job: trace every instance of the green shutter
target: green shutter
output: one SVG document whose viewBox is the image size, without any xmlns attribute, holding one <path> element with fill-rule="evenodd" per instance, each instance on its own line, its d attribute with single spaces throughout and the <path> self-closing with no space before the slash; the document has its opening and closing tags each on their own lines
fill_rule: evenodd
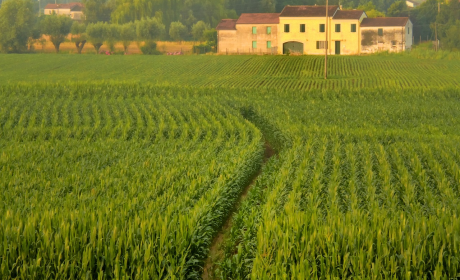
<svg viewBox="0 0 460 280">
<path fill-rule="evenodd" d="M 320 30 L 320 32 L 325 32 L 325 24 L 320 24 L 319 28 Z"/>
<path fill-rule="evenodd" d="M 267 34 L 271 34 L 271 27 L 267 27 Z"/>
<path fill-rule="evenodd" d="M 252 44 L 253 49 L 256 49 L 257 47 L 257 41 L 253 41 Z"/>
<path fill-rule="evenodd" d="M 335 32 L 341 32 L 341 28 L 340 24 L 335 24 Z"/>
<path fill-rule="evenodd" d="M 378 30 L 378 36 L 383 36 L 383 30 L 384 29 L 380 28 Z"/>
<path fill-rule="evenodd" d="M 303 33 L 305 32 L 305 24 L 301 24 L 300 27 L 300 32 Z"/>
<path fill-rule="evenodd" d="M 290 31 L 290 25 L 289 24 L 285 24 L 284 27 L 284 31 L 285 33 L 289 33 Z"/>
<path fill-rule="evenodd" d="M 257 27 L 252 27 L 252 32 L 253 34 L 257 34 Z"/>
<path fill-rule="evenodd" d="M 319 41 L 316 41 L 316 49 L 319 49 Z"/>
<path fill-rule="evenodd" d="M 356 32 L 356 24 L 351 24 L 351 32 Z"/>
<path fill-rule="evenodd" d="M 267 49 L 271 49 L 271 41 L 267 41 Z"/>
</svg>

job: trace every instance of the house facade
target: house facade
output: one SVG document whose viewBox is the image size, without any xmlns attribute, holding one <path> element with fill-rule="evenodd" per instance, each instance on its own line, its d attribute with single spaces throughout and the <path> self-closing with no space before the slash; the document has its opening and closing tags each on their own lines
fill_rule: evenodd
<svg viewBox="0 0 460 280">
<path fill-rule="evenodd" d="M 279 13 L 244 13 L 236 20 L 222 20 L 219 24 L 216 29 L 218 32 L 218 51 L 222 53 L 248 53 L 271 54 L 276 54 L 278 49 L 278 37 Z"/>
<path fill-rule="evenodd" d="M 401 51 L 410 48 L 412 44 L 412 35 L 404 37 L 404 42 L 396 40 L 396 30 L 390 31 L 395 28 L 401 28 L 401 18 L 387 18 L 383 21 L 373 21 L 369 19 L 364 11 L 354 10 L 341 10 L 339 6 L 329 6 L 326 19 L 326 6 L 286 6 L 280 14 L 242 14 L 238 20 L 225 19 L 221 21 L 217 27 L 218 35 L 218 53 L 225 53 L 230 54 L 234 53 L 287 54 L 306 54 L 317 55 L 324 54 L 326 46 L 326 34 L 327 32 L 328 53 L 332 55 L 356 55 L 364 53 L 386 50 L 393 51 Z M 379 33 L 379 28 L 384 28 L 386 36 L 376 39 L 370 35 L 375 28 Z M 409 19 L 405 18 L 404 32 L 411 32 L 412 24 Z M 393 46 L 394 40 L 405 46 L 397 48 L 385 48 L 389 45 Z M 373 48 L 375 41 L 378 48 Z M 366 32 L 361 31 L 364 25 Z"/>
<path fill-rule="evenodd" d="M 394 18 L 372 18 L 363 20 L 361 26 L 362 48 L 362 53 L 372 53 L 381 51 L 398 52 L 404 51 L 410 49 L 412 45 L 413 35 L 413 23 L 406 17 L 396 17 Z"/>
<path fill-rule="evenodd" d="M 83 3 L 74 2 L 73 3 L 63 4 L 47 4 L 44 9 L 44 15 L 52 15 L 50 14 L 64 15 L 70 17 L 71 19 L 79 21 L 80 20 L 84 20 L 83 7 Z"/>
</svg>

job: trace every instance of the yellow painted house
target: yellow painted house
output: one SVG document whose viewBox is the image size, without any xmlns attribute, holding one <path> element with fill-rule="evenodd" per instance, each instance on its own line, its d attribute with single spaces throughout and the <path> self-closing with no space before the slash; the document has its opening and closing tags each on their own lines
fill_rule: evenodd
<svg viewBox="0 0 460 280">
<path fill-rule="evenodd" d="M 362 23 L 368 17 L 364 11 L 356 10 L 341 10 L 339 6 L 328 6 L 326 21 L 326 6 L 286 6 L 280 14 L 242 14 L 238 20 L 222 20 L 217 27 L 218 35 L 218 53 L 230 53 L 291 54 L 301 54 L 320 55 L 325 53 L 327 33 L 328 53 L 332 55 L 358 55 L 362 53 L 364 43 L 368 53 L 367 41 L 363 40 Z M 382 24 L 387 26 L 393 19 L 388 17 Z M 410 48 L 412 42 L 408 42 L 402 50 Z M 411 23 L 404 27 L 410 33 Z M 380 26 L 371 26 L 378 32 Z M 364 35 L 368 37 L 368 29 Z M 373 21 L 378 25 L 379 21 Z M 380 51 L 384 49 L 376 49 Z"/>
</svg>

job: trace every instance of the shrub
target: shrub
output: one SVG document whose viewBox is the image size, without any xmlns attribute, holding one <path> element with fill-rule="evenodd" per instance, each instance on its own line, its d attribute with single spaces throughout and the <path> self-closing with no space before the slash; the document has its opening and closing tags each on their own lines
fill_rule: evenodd
<svg viewBox="0 0 460 280">
<path fill-rule="evenodd" d="M 161 55 L 162 53 L 156 49 L 157 47 L 157 46 L 156 42 L 150 41 L 146 41 L 144 45 L 140 47 L 141 51 L 144 55 Z"/>
</svg>

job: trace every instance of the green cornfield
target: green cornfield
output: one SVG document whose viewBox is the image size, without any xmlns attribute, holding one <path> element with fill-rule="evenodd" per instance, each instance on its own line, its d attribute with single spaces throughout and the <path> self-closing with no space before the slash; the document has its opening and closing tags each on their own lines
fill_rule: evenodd
<svg viewBox="0 0 460 280">
<path fill-rule="evenodd" d="M 460 114 L 459 64 L 453 61 L 421 60 L 401 56 L 339 57 L 331 59 L 331 80 L 324 81 L 316 69 L 322 68 L 319 57 L 242 56 L 138 57 L 2 55 L 0 87 L 0 279 L 200 279 L 215 238 L 227 222 L 231 221 L 219 247 L 222 255 L 214 261 L 212 277 L 216 279 L 457 279 L 460 275 Z M 264 153 L 265 145 L 271 146 L 277 154 L 268 159 Z M 248 186 L 252 186 L 245 197 L 240 197 Z"/>
<path fill-rule="evenodd" d="M 419 89 L 453 87 L 460 87 L 460 60 L 450 60 L 418 59 L 408 56 L 341 56 L 331 57 L 329 61 L 329 79 L 324 81 L 324 58 L 320 56 L 145 56 L 63 55 L 53 56 L 45 54 L 23 55 L 0 55 L 0 83 L 11 82 L 61 82 L 90 81 L 127 81 L 163 85 L 173 85 L 202 87 L 265 88 L 269 89 L 320 90 L 359 89 L 363 88 L 382 89 Z"/>
</svg>

